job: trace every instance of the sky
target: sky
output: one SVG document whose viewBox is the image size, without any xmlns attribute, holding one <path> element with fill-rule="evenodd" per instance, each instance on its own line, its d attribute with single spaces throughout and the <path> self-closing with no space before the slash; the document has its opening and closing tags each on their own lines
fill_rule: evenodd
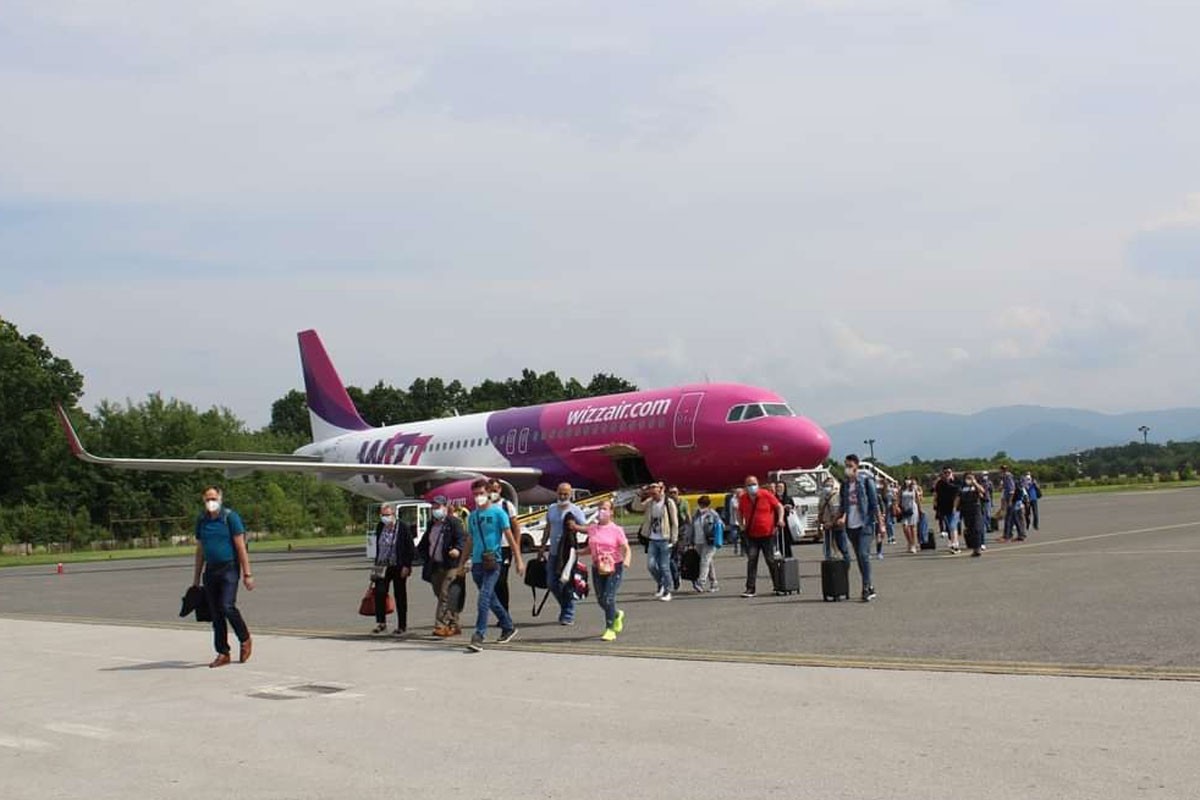
<svg viewBox="0 0 1200 800">
<path fill-rule="evenodd" d="M 582 378 L 612 372 L 648 387 L 709 380 L 746 382 L 782 392 L 799 412 L 827 424 L 903 408 L 963 412 L 1019 402 L 1118 411 L 1200 405 L 1196 350 L 1200 329 L 1200 6 L 1180 2 L 879 0 L 615 3 L 454 0 L 168 4 L 150 0 L 8 0 L 0 23 L 0 316 L 41 337 L 86 376 L 84 406 L 159 392 L 204 407 L 225 405 L 255 427 L 268 422 L 271 402 L 300 384 L 295 332 L 317 328 L 347 384 L 407 386 L 414 378 L 503 379 L 527 367 Z"/>
</svg>

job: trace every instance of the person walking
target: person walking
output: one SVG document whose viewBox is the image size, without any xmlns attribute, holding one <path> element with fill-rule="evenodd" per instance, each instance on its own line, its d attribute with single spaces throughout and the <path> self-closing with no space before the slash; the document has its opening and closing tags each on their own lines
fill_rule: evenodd
<svg viewBox="0 0 1200 800">
<path fill-rule="evenodd" d="M 918 539 L 917 532 L 919 521 L 919 504 L 917 483 L 913 477 L 909 476 L 905 480 L 899 499 L 900 517 L 909 554 L 916 554 L 918 550 Z"/>
<path fill-rule="evenodd" d="M 489 480 L 488 489 L 490 502 L 504 511 L 510 520 L 510 526 L 513 538 L 519 544 L 521 540 L 521 534 L 519 524 L 517 520 L 517 509 L 514 503 L 503 496 L 503 485 L 500 480 L 493 478 Z M 507 537 L 502 548 L 502 557 L 501 573 L 497 583 L 496 595 L 504 609 L 509 610 L 509 573 L 513 558 L 513 553 L 507 542 Z"/>
<path fill-rule="evenodd" d="M 1034 530 L 1039 530 L 1040 523 L 1039 506 L 1039 501 L 1042 495 L 1042 489 L 1030 472 L 1026 472 L 1023 479 L 1023 485 L 1028 499 L 1025 505 L 1025 519 L 1027 532 L 1030 527 Z"/>
<path fill-rule="evenodd" d="M 475 506 L 468 518 L 468 533 L 460 573 L 465 575 L 469 563 L 472 578 L 478 590 L 477 616 L 475 630 L 468 646 L 470 652 L 481 652 L 484 646 L 490 613 L 495 615 L 501 629 L 499 645 L 510 642 L 519 634 L 508 612 L 500 603 L 495 594 L 495 588 L 499 579 L 502 555 L 502 541 L 508 538 L 518 575 L 524 576 L 525 567 L 518 543 L 514 541 L 509 518 L 502 509 L 491 504 L 487 479 L 477 479 L 472 484 Z"/>
<path fill-rule="evenodd" d="M 1013 529 L 1017 526 L 1013 511 L 1015 503 L 1017 483 L 1007 464 L 1002 464 L 1000 468 L 1001 476 L 1001 508 L 1004 520 L 1002 538 L 1006 542 L 1011 541 L 1013 536 Z"/>
<path fill-rule="evenodd" d="M 720 591 L 715 566 L 715 554 L 724 545 L 724 525 L 719 514 L 711 508 L 711 498 L 707 495 L 703 495 L 697 500 L 698 508 L 692 522 L 692 545 L 699 554 L 700 566 L 698 577 L 693 583 L 693 589 L 698 593 L 708 592 L 715 593 Z"/>
<path fill-rule="evenodd" d="M 840 489 L 841 513 L 839 524 L 845 531 L 854 549 L 862 581 L 862 600 L 869 603 L 878 596 L 872 580 L 870 550 L 877 531 L 882 525 L 883 514 L 879 504 L 878 491 L 873 477 L 859 469 L 860 463 L 858 455 L 850 454 L 844 459 L 845 479 Z"/>
<path fill-rule="evenodd" d="M 560 605 L 559 624 L 565 626 L 574 625 L 575 601 L 571 588 L 562 582 L 561 573 L 565 565 L 563 554 L 568 552 L 564 547 L 564 536 L 569 537 L 569 544 L 573 547 L 575 534 L 585 530 L 586 518 L 582 509 L 572 501 L 573 488 L 568 482 L 558 484 L 555 504 L 546 509 L 546 526 L 548 534 L 544 537 L 538 554 L 539 558 L 547 561 L 547 573 L 550 592 Z"/>
<path fill-rule="evenodd" d="M 678 591 L 681 584 L 681 570 L 683 553 L 689 547 L 692 540 L 692 536 L 690 528 L 691 522 L 689 503 L 681 494 L 678 486 L 670 486 L 667 490 L 667 497 L 676 504 L 677 516 L 679 523 L 679 534 L 672 549 L 671 560 L 672 586 L 674 591 Z"/>
<path fill-rule="evenodd" d="M 379 634 L 386 630 L 386 603 L 390 585 L 393 590 L 396 605 L 397 623 L 393 633 L 398 636 L 407 633 L 407 584 L 415 558 L 414 534 L 407 524 L 400 520 L 391 505 L 385 503 L 380 509 L 380 516 L 375 531 L 376 555 L 372 572 L 376 625 L 372 633 Z"/>
<path fill-rule="evenodd" d="M 250 659 L 252 652 L 252 638 L 244 617 L 236 605 L 239 577 L 247 591 L 254 591 L 255 583 L 245 542 L 245 528 L 237 512 L 224 506 L 222 489 L 210 485 L 202 493 L 204 508 L 194 525 L 197 544 L 194 561 L 193 587 L 200 587 L 202 573 L 204 590 L 211 610 L 216 656 L 208 667 L 219 668 L 231 663 L 228 629 L 231 625 L 239 642 L 239 662 L 244 663 Z"/>
<path fill-rule="evenodd" d="M 446 638 L 461 634 L 458 605 L 451 603 L 450 589 L 455 580 L 460 580 L 458 570 L 465 545 L 465 528 L 459 517 L 451 511 L 446 496 L 434 496 L 430 522 L 418 548 L 424 562 L 422 574 L 423 579 L 430 583 L 436 600 L 434 636 Z"/>
<path fill-rule="evenodd" d="M 747 573 L 745 589 L 741 597 L 749 599 L 756 597 L 756 587 L 759 556 L 763 556 L 773 583 L 778 556 L 776 550 L 776 533 L 783 524 L 783 505 L 770 490 L 761 490 L 756 476 L 747 476 L 745 484 L 745 492 L 741 497 L 739 513 L 744 525 L 745 541 L 747 557 Z"/>
<path fill-rule="evenodd" d="M 624 528 L 613 521 L 613 505 L 611 500 L 603 500 L 597 511 L 596 521 L 587 528 L 589 554 L 592 562 L 592 579 L 597 600 L 605 615 L 605 629 L 600 639 L 607 642 L 614 641 L 624 628 L 625 612 L 617 608 L 617 595 L 626 569 L 631 565 L 632 553 Z"/>
<path fill-rule="evenodd" d="M 960 552 L 959 526 L 960 520 L 957 510 L 957 502 L 961 487 L 955 477 L 952 469 L 948 466 L 943 466 L 940 476 L 934 487 L 934 493 L 935 511 L 941 526 L 948 535 L 950 542 L 949 554 L 956 555 Z"/>
<path fill-rule="evenodd" d="M 967 472 L 961 485 L 956 507 L 962 522 L 967 547 L 972 550 L 972 557 L 981 557 L 983 545 L 983 538 L 987 523 L 984 514 L 985 489 L 972 472 Z"/>
<path fill-rule="evenodd" d="M 657 585 L 656 598 L 664 602 L 671 602 L 672 596 L 671 552 L 679 536 L 678 508 L 670 498 L 666 497 L 661 483 L 654 483 L 644 488 L 639 498 L 630 505 L 634 511 L 644 514 L 638 537 L 648 540 L 648 570 Z"/>
<path fill-rule="evenodd" d="M 830 475 L 824 480 L 818 505 L 818 520 L 822 535 L 824 559 L 828 560 L 832 559 L 832 547 L 836 546 L 846 564 L 851 562 L 851 548 L 844 528 L 841 524 L 841 501 L 840 484 L 834 476 Z"/>
<path fill-rule="evenodd" d="M 732 542 L 734 555 L 740 555 L 742 551 L 741 521 L 739 511 L 740 499 L 743 492 L 742 486 L 737 488 L 725 496 L 724 521 L 726 529 L 726 538 Z"/>
</svg>

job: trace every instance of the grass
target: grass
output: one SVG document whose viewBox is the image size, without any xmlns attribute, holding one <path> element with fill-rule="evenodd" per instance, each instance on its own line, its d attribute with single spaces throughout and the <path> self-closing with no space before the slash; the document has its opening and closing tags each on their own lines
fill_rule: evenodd
<svg viewBox="0 0 1200 800">
<path fill-rule="evenodd" d="M 1067 487 L 1052 487 L 1047 489 L 1047 495 L 1052 497 L 1069 495 L 1148 491 L 1190 488 L 1200 487 L 1200 479 L 1191 481 L 1144 483 L 1132 483 L 1108 485 L 1098 485 Z"/>
<path fill-rule="evenodd" d="M 0 555 L 0 567 L 52 565 L 59 563 L 85 563 L 118 560 L 188 556 L 195 552 L 195 545 L 150 548 L 94 551 L 89 550 L 66 553 L 37 553 L 30 555 Z M 272 539 L 250 542 L 251 558 L 258 553 L 366 545 L 362 534 L 302 539 Z"/>
</svg>

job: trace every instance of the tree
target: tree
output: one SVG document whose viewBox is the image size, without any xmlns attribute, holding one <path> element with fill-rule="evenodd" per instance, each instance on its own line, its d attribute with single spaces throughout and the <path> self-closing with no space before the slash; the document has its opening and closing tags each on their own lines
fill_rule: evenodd
<svg viewBox="0 0 1200 800">
<path fill-rule="evenodd" d="M 30 485 L 64 475 L 66 448 L 52 408 L 58 403 L 69 409 L 75 405 L 82 391 L 83 379 L 68 360 L 55 356 L 38 335 L 21 336 L 15 325 L 0 318 L 0 465 L 0 504 L 21 501 L 22 492 Z"/>
<path fill-rule="evenodd" d="M 632 392 L 638 391 L 638 387 L 632 383 L 616 376 L 605 373 L 596 373 L 586 387 L 586 395 L 591 397 Z"/>
<path fill-rule="evenodd" d="M 272 404 L 271 419 L 268 429 L 276 434 L 310 436 L 310 421 L 306 403 L 306 396 L 304 392 L 294 389 Z"/>
</svg>

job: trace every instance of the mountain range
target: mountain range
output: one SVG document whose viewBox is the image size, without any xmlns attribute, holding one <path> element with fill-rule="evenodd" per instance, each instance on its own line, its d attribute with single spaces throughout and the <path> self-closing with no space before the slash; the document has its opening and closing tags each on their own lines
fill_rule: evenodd
<svg viewBox="0 0 1200 800">
<path fill-rule="evenodd" d="M 1200 440 L 1200 407 L 1112 414 L 1079 409 L 1032 406 L 1009 406 L 988 409 L 972 414 L 906 411 L 878 415 L 827 426 L 826 430 L 832 438 L 834 459 L 852 451 L 864 456 L 871 454 L 865 440 L 875 438 L 875 456 L 886 464 L 906 463 L 913 455 L 925 459 L 990 457 L 1001 451 L 1016 459 L 1040 459 L 1098 447 L 1120 445 L 1143 440 L 1139 426 L 1149 426 L 1149 442 L 1185 441 Z"/>
</svg>

